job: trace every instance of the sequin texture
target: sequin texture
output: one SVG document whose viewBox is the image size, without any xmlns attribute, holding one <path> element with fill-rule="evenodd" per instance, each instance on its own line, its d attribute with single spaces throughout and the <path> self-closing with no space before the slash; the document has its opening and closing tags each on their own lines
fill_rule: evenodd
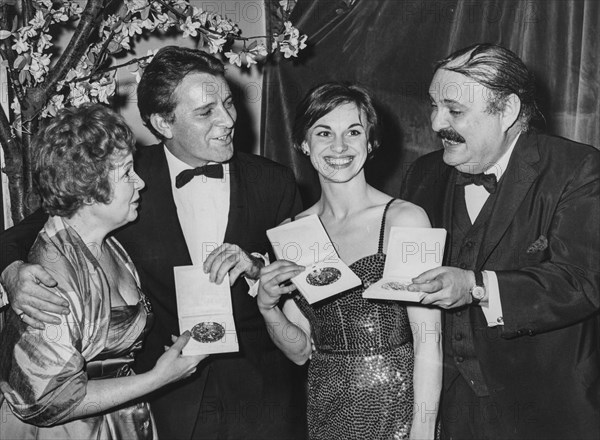
<svg viewBox="0 0 600 440">
<path fill-rule="evenodd" d="M 301 295 L 295 295 L 295 301 L 311 323 L 315 349 L 309 366 L 308 395 L 308 414 L 309 434 L 311 439 L 407 439 L 410 431 L 414 398 L 412 379 L 414 360 L 411 331 L 405 305 L 399 302 L 367 300 L 362 297 L 363 287 L 379 280 L 384 272 L 385 256 L 380 249 L 379 253 L 362 258 L 350 266 L 363 282 L 361 286 L 310 306 Z"/>
</svg>

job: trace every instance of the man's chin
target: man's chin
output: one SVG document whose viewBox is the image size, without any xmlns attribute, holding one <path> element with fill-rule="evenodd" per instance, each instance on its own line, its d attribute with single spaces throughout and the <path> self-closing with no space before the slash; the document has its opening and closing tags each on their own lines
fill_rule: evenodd
<svg viewBox="0 0 600 440">
<path fill-rule="evenodd" d="M 445 149 L 443 155 L 443 159 L 444 163 L 450 166 L 455 167 L 460 165 L 463 161 L 456 152 L 448 151 L 450 150 Z"/>
<path fill-rule="evenodd" d="M 226 154 L 223 155 L 223 160 L 222 158 L 221 162 L 226 162 L 230 160 L 233 156 L 234 152 L 233 148 L 233 144 L 228 150 Z"/>
<path fill-rule="evenodd" d="M 232 158 L 234 153 L 233 147 L 232 145 L 224 148 L 220 148 L 217 150 L 213 150 L 211 154 L 212 157 L 205 159 L 209 162 L 221 163 L 228 162 Z"/>
</svg>

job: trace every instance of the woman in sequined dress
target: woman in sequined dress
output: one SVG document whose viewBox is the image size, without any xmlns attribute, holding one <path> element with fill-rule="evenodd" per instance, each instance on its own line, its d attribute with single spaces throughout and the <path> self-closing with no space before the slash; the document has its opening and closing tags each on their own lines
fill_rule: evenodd
<svg viewBox="0 0 600 440">
<path fill-rule="evenodd" d="M 205 356 L 182 357 L 180 352 L 191 336 L 183 334 L 159 359 L 153 369 L 144 374 L 134 375 L 129 367 L 151 323 L 152 313 L 148 302 L 140 289 L 137 271 L 127 253 L 110 233 L 119 227 L 136 219 L 140 191 L 145 184 L 133 169 L 134 138 L 132 132 L 120 116 L 100 104 L 86 104 L 76 109 L 63 109 L 34 139 L 34 174 L 44 209 L 51 214 L 30 251 L 29 262 L 41 264 L 58 282 L 53 291 L 67 301 L 71 311 L 60 323 L 41 330 L 28 326 L 22 311 L 18 316 L 9 308 L 7 324 L 0 337 L 0 387 L 5 399 L 0 399 L 0 439 L 95 439 L 112 440 L 157 439 L 150 407 L 138 398 L 161 387 L 189 376 Z"/>
<path fill-rule="evenodd" d="M 377 116 L 368 93 L 363 88 L 337 83 L 327 83 L 312 90 L 299 106 L 294 129 L 295 147 L 308 156 L 318 173 L 322 191 L 319 201 L 299 216 L 318 214 L 340 256 L 361 279 L 364 285 L 311 305 L 287 282 L 304 269 L 290 261 L 278 260 L 261 271 L 258 304 L 275 343 L 292 361 L 302 365 L 309 360 L 308 415 L 310 439 L 434 439 L 441 377 L 440 311 L 415 304 L 408 305 L 400 302 L 367 300 L 361 296 L 364 288 L 382 277 L 385 260 L 385 248 L 391 226 L 431 227 L 423 209 L 404 201 L 393 198 L 366 184 L 363 167 L 370 153 L 377 148 Z M 280 302 L 281 296 L 292 292 L 293 299 Z"/>
</svg>

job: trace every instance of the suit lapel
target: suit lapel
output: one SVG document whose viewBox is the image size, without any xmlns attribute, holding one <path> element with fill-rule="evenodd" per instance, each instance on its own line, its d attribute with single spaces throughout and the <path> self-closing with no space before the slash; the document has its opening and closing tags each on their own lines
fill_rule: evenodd
<svg viewBox="0 0 600 440">
<path fill-rule="evenodd" d="M 450 258 L 452 250 L 452 240 L 450 239 L 452 232 L 452 221 L 455 192 L 456 190 L 456 173 L 453 168 L 448 167 L 447 177 L 443 180 L 446 184 L 444 198 L 443 197 L 442 216 L 442 223 L 447 231 L 446 246 L 445 245 L 444 258 L 446 265 Z"/>
<path fill-rule="evenodd" d="M 522 133 L 514 149 L 506 171 L 499 184 L 497 198 L 494 204 L 482 243 L 484 243 L 479 252 L 477 262 L 477 268 L 481 268 L 500 241 L 515 216 L 517 210 L 536 179 L 538 178 L 538 172 L 534 165 L 539 161 L 539 155 L 536 134 Z"/>
<path fill-rule="evenodd" d="M 245 181 L 244 176 L 245 171 L 240 162 L 235 155 L 229 164 L 230 182 L 230 201 L 228 219 L 224 241 L 226 243 L 240 243 L 241 241 L 239 236 L 241 232 L 247 229 L 247 211 L 246 207 L 247 203 L 247 190 L 244 184 Z"/>
<path fill-rule="evenodd" d="M 169 253 L 173 258 L 175 262 L 174 266 L 179 265 L 192 265 L 191 259 L 179 220 L 177 213 L 177 209 L 174 201 L 168 165 L 162 145 L 160 150 L 148 168 L 148 199 L 146 205 L 152 209 L 155 219 L 153 223 L 159 226 L 160 234 L 162 243 L 168 243 Z M 173 212 L 175 215 L 168 214 Z"/>
</svg>

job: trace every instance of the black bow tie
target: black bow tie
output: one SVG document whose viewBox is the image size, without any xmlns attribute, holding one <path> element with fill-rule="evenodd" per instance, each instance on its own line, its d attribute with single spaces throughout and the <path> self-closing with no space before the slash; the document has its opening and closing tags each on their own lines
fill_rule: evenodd
<svg viewBox="0 0 600 440">
<path fill-rule="evenodd" d="M 495 174 L 486 174 L 482 173 L 476 174 L 471 174 L 465 173 L 458 171 L 457 179 L 455 184 L 465 186 L 470 184 L 474 184 L 479 186 L 483 186 L 490 194 L 495 194 L 497 187 L 497 179 Z"/>
<path fill-rule="evenodd" d="M 222 179 L 224 174 L 222 164 L 210 164 L 203 166 L 199 167 L 182 171 L 176 178 L 176 183 L 175 181 L 176 188 L 181 188 L 194 178 L 195 176 L 204 175 L 210 178 Z"/>
</svg>

